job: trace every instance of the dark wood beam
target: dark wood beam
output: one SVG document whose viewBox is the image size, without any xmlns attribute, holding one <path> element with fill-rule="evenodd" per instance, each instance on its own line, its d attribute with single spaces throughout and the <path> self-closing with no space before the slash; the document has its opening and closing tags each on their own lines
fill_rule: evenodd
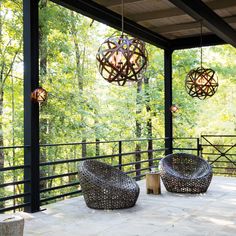
<svg viewBox="0 0 236 236">
<path fill-rule="evenodd" d="M 185 23 L 169 25 L 164 25 L 160 27 L 151 28 L 150 30 L 157 32 L 160 34 L 167 33 L 179 32 L 188 30 L 193 29 L 200 29 L 201 24 L 199 23 L 201 22 L 191 22 L 189 23 Z M 236 23 L 236 16 L 229 16 L 231 17 L 226 17 L 222 19 L 229 24 L 234 23 Z M 199 31 L 200 33 L 200 30 Z"/>
<path fill-rule="evenodd" d="M 181 16 L 186 15 L 186 11 L 185 13 L 183 10 L 176 8 L 169 8 L 171 9 L 160 10 L 144 12 L 138 14 L 130 15 L 129 14 L 129 18 L 136 22 L 140 23 L 145 21 L 149 21 L 151 20 L 164 18 L 171 17 Z M 214 10 L 221 9 L 229 8 L 235 6 L 235 0 L 225 0 L 223 1 L 215 0 L 205 4 L 209 7 Z"/>
<path fill-rule="evenodd" d="M 77 12 L 89 17 L 100 22 L 105 24 L 118 30 L 121 30 L 121 15 L 118 14 L 90 0 L 85 1 L 81 0 L 50 0 L 53 2 L 57 3 L 57 4 Z M 169 40 L 162 36 L 156 33 L 151 31 L 144 27 L 130 20 L 125 18 L 124 21 L 124 31 L 129 34 L 139 38 L 144 41 L 163 49 L 168 48 L 170 44 L 170 40 Z"/>
<path fill-rule="evenodd" d="M 106 7 L 113 7 L 121 5 L 121 0 L 111 0 L 113 1 L 109 0 L 97 0 L 96 2 Z M 124 4 L 137 3 L 135 2 L 145 1 L 143 0 L 124 0 Z"/>
<path fill-rule="evenodd" d="M 236 47 L 236 31 L 230 26 L 219 16 L 210 8 L 204 3 L 202 1 L 198 0 L 168 0 L 179 8 L 184 11 L 192 17 L 197 20 L 203 20 L 203 25 L 205 26 L 219 37 L 225 41 L 226 42 Z"/>
<path fill-rule="evenodd" d="M 144 12 L 137 14 L 131 14 L 130 13 L 129 18 L 135 21 L 136 22 L 140 23 L 146 21 L 147 21 L 164 18 L 170 17 L 177 16 L 185 15 L 186 13 L 185 14 L 182 10 L 175 8 L 170 8 L 172 9 L 160 10 Z"/>
<path fill-rule="evenodd" d="M 171 40 L 172 46 L 170 47 L 174 50 L 181 49 L 187 49 L 196 47 L 200 47 L 200 36 L 195 36 L 193 37 L 188 37 Z M 212 34 L 210 35 L 203 35 L 202 38 L 202 46 L 212 46 L 217 45 L 226 44 L 226 42 L 217 36 Z"/>
</svg>

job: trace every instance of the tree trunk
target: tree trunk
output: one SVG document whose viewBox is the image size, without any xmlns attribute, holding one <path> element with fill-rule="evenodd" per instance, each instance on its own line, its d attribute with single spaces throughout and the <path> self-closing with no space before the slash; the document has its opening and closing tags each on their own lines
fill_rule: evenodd
<svg viewBox="0 0 236 236">
<path fill-rule="evenodd" d="M 14 88 L 14 82 L 13 75 L 11 75 L 12 94 L 12 125 L 12 146 L 15 146 L 15 105 Z M 16 151 L 14 147 L 12 150 L 12 166 L 15 166 L 16 164 L 16 154 L 15 156 Z M 17 175 L 15 171 L 13 169 L 13 181 L 16 182 L 17 180 Z M 17 191 L 17 187 L 15 184 L 13 187 L 13 194 L 15 195 L 17 194 L 16 189 Z M 18 203 L 20 202 L 16 200 L 18 199 L 13 199 L 13 205 L 15 206 L 17 201 Z M 15 213 L 15 210 L 14 211 Z"/>
<path fill-rule="evenodd" d="M 95 148 L 95 155 L 98 156 L 100 155 L 100 140 L 98 136 L 99 131 L 98 128 L 99 121 L 98 118 L 98 113 L 97 106 L 94 110 L 95 120 L 94 118 L 95 132 L 95 143 L 96 141 Z"/>
<path fill-rule="evenodd" d="M 139 80 L 137 84 L 137 89 L 136 106 L 136 138 L 141 138 L 141 133 L 142 131 L 141 124 L 140 120 L 138 116 L 141 112 L 141 100 L 142 84 L 142 80 Z M 135 161 L 137 162 L 141 161 L 141 156 L 140 152 L 141 150 L 141 146 L 139 142 L 136 143 L 135 153 L 136 151 L 135 157 Z M 141 170 L 141 163 L 137 163 L 135 164 L 136 176 L 136 180 L 140 180 L 140 177 L 139 177 L 141 173 L 140 168 Z"/>
<path fill-rule="evenodd" d="M 22 37 L 19 41 L 18 49 L 17 50 L 13 52 L 10 50 L 8 51 L 9 47 L 11 47 L 11 39 L 9 39 L 7 43 L 3 43 L 2 35 L 6 33 L 6 32 L 1 31 L 3 30 L 3 25 L 6 21 L 3 21 L 2 10 L 2 1 L 0 1 L 0 146 L 4 146 L 3 122 L 2 124 L 3 116 L 4 92 L 4 87 L 8 78 L 10 77 L 12 72 L 13 66 L 18 55 L 21 49 L 22 41 Z M 0 148 L 0 168 L 3 168 L 5 159 L 4 155 L 4 151 Z M 0 183 L 4 183 L 4 177 L 3 172 L 1 173 L 0 174 Z M 4 188 L 0 190 L 0 197 L 3 196 L 4 192 Z M 0 208 L 4 207 L 4 203 L 0 201 Z"/>
<path fill-rule="evenodd" d="M 73 163 L 67 163 L 67 173 L 68 173 L 72 172 L 77 171 L 77 167 L 75 162 L 71 162 Z M 75 158 L 74 148 L 72 147 L 71 147 L 69 155 L 67 159 L 70 159 Z M 76 181 L 77 176 L 75 175 L 69 175 L 68 177 L 69 183 Z"/>
<path fill-rule="evenodd" d="M 4 92 L 3 94 L 3 89 L 1 89 L 0 94 L 0 146 L 4 146 L 3 133 L 3 125 L 2 121 L 3 115 L 3 98 Z M 0 168 L 4 168 L 4 150 L 2 149 L 0 149 Z M 0 172 L 0 183 L 4 183 L 4 172 Z M 3 197 L 4 195 L 4 188 L 1 188 L 0 191 L 0 197 Z M 4 202 L 1 201 L 0 204 L 0 208 L 3 208 L 4 206 Z"/>
<path fill-rule="evenodd" d="M 95 155 L 98 156 L 100 155 L 100 142 L 99 144 L 100 140 L 98 139 L 96 139 L 96 145 L 95 152 L 96 150 Z"/>
<path fill-rule="evenodd" d="M 77 35 L 78 29 L 77 31 L 75 22 L 79 19 L 76 19 L 74 12 L 71 12 L 71 18 L 72 16 L 71 25 L 71 33 L 74 43 L 75 52 L 76 70 L 76 76 L 78 84 L 79 91 L 79 95 L 83 98 L 84 83 L 83 76 L 84 63 L 85 55 L 85 48 L 84 46 L 83 50 L 80 50 L 78 37 Z M 82 157 L 86 157 L 87 156 L 86 137 L 86 131 L 83 127 L 82 130 Z M 83 124 L 85 123 L 85 119 L 83 115 L 81 115 L 81 123 Z"/>
<path fill-rule="evenodd" d="M 145 89 L 146 105 L 146 110 L 148 114 L 148 119 L 146 125 L 147 129 L 148 147 L 148 152 L 149 166 L 150 168 L 153 164 L 153 160 L 152 162 L 153 156 L 153 149 L 152 132 L 152 119 L 151 114 L 150 99 L 149 82 L 149 78 L 144 78 Z"/>
</svg>

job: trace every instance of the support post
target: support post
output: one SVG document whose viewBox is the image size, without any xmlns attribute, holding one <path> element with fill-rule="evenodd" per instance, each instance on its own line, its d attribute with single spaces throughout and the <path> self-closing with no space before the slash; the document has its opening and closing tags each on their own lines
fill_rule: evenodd
<svg viewBox="0 0 236 236">
<path fill-rule="evenodd" d="M 27 212 L 36 212 L 40 210 L 39 175 L 39 107 L 38 103 L 31 103 L 31 93 L 34 89 L 38 87 L 39 83 L 39 65 L 38 61 L 39 57 L 39 46 L 38 23 L 38 1 L 27 0 L 23 0 L 23 13 L 24 17 L 23 19 L 24 29 L 23 33 L 24 37 L 24 145 L 29 147 L 24 149 L 24 161 L 25 165 L 29 165 L 31 168 L 24 168 L 24 179 L 31 181 L 24 184 L 24 192 L 30 192 L 30 195 L 25 196 L 24 203 L 30 203 L 30 205 L 26 206 L 24 210 Z"/>
<path fill-rule="evenodd" d="M 166 49 L 165 51 L 164 49 L 164 65 L 165 85 L 165 139 L 165 149 L 166 147 L 165 155 L 171 154 L 173 150 L 173 133 L 172 114 L 170 108 L 172 104 L 172 56 L 173 50 Z"/>
</svg>

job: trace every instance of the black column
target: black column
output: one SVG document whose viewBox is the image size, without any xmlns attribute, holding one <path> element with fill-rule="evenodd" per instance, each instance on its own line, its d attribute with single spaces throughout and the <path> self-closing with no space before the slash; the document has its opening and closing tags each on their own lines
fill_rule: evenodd
<svg viewBox="0 0 236 236">
<path fill-rule="evenodd" d="M 173 137 L 173 133 L 172 114 L 170 108 L 172 104 L 172 55 L 173 51 L 171 50 L 164 50 L 164 64 L 165 84 L 165 138 L 166 136 L 165 144 L 165 148 L 167 149 L 165 152 L 166 155 L 172 153 L 173 145 L 172 139 Z"/>
<path fill-rule="evenodd" d="M 30 168 L 24 168 L 24 179 L 31 181 L 25 183 L 24 188 L 25 193 L 30 192 L 30 195 L 25 196 L 25 203 L 30 202 L 30 205 L 25 207 L 25 212 L 34 212 L 39 211 L 40 207 L 39 182 L 39 104 L 31 102 L 31 93 L 34 89 L 38 87 L 39 79 L 39 65 L 38 61 L 39 57 L 39 46 L 38 23 L 38 0 L 23 0 L 23 9 L 24 33 L 23 31 L 24 39 L 24 144 L 30 147 L 24 149 L 24 161 L 25 165 L 29 165 Z"/>
</svg>

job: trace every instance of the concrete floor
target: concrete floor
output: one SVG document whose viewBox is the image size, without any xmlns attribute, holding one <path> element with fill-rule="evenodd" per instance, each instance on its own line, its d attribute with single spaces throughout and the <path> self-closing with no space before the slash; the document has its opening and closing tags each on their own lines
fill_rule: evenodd
<svg viewBox="0 0 236 236">
<path fill-rule="evenodd" d="M 139 236 L 158 235 L 162 236 L 169 235 L 175 235 L 182 236 L 186 235 L 193 236 L 197 235 L 201 236 L 208 235 L 213 236 L 218 235 L 222 236 L 231 235 L 236 235 L 236 178 L 214 177 L 207 193 L 198 195 L 168 193 L 162 185 L 162 195 L 147 195 L 145 189 L 145 181 L 140 181 L 141 192 L 139 198 L 135 207 L 129 209 L 108 211 L 90 209 L 86 207 L 83 197 L 78 197 L 51 204 L 46 206 L 47 210 L 42 212 L 32 214 L 20 213 L 25 219 L 25 236 L 43 235 L 48 236 L 72 236 L 76 235 L 83 236 L 87 235 L 102 236 L 122 236 L 141 235 Z"/>
</svg>

